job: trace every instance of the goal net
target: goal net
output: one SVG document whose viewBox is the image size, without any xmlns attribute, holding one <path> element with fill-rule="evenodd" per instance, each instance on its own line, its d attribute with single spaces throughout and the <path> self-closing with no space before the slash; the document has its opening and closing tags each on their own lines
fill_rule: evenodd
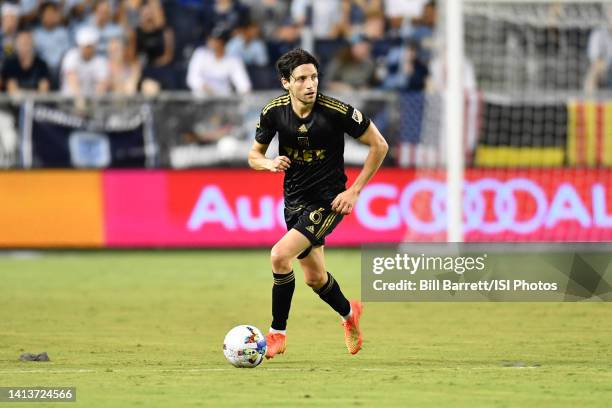
<svg viewBox="0 0 612 408">
<path fill-rule="evenodd" d="M 465 0 L 461 4 L 459 21 L 446 1 L 437 2 L 439 17 L 430 66 L 430 83 L 426 94 L 418 143 L 404 144 L 400 164 L 420 172 L 443 168 L 450 169 L 445 175 L 451 180 L 453 165 L 459 162 L 465 170 L 459 180 L 461 199 L 455 201 L 452 195 L 453 181 L 448 182 L 442 193 L 431 193 L 420 205 L 426 208 L 421 214 L 421 221 L 433 220 L 436 210 L 448 216 L 452 208 L 458 209 L 459 217 L 447 218 L 446 231 L 458 226 L 464 241 L 595 241 L 612 239 L 612 60 L 612 2 L 568 1 L 495 1 Z M 463 56 L 448 52 L 446 30 L 453 27 L 449 19 L 461 22 Z M 449 91 L 449 70 L 459 70 L 463 97 L 454 97 Z M 461 105 L 462 121 L 456 121 L 448 111 L 452 104 Z M 449 150 L 449 144 L 459 138 L 462 148 Z"/>
</svg>

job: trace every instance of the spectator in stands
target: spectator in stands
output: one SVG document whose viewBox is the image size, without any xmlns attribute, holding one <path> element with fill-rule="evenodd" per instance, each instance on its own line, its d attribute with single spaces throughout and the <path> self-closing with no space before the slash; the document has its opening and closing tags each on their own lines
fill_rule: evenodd
<svg viewBox="0 0 612 408">
<path fill-rule="evenodd" d="M 248 7 L 250 11 L 251 20 L 259 24 L 266 47 L 269 61 L 276 61 L 281 55 L 297 46 L 301 39 L 302 31 L 301 27 L 295 22 L 291 15 L 291 1 L 283 0 L 241 0 L 241 3 Z M 269 83 L 271 76 L 259 77 L 265 83 Z M 252 77 L 254 86 L 261 85 L 256 78 Z M 277 82 L 275 75 L 272 75 L 276 84 Z"/>
<path fill-rule="evenodd" d="M 431 59 L 428 66 L 429 71 L 429 75 L 426 81 L 426 90 L 430 92 L 442 92 L 444 88 L 447 78 L 447 66 L 444 49 L 441 49 L 434 58 Z M 467 56 L 464 56 L 462 69 L 463 75 L 463 89 L 467 92 L 475 92 L 477 89 L 477 85 L 476 72 L 473 64 Z"/>
<path fill-rule="evenodd" d="M 250 9 L 251 21 L 256 22 L 260 27 L 262 37 L 267 40 L 275 39 L 284 40 L 287 34 L 283 33 L 285 27 L 290 26 L 289 21 L 289 12 L 290 2 L 283 0 L 242 0 L 242 3 Z M 291 32 L 291 41 L 295 41 L 299 34 L 295 35 L 295 32 Z"/>
<path fill-rule="evenodd" d="M 140 15 L 140 10 L 143 4 L 143 0 L 121 0 L 118 11 L 119 17 L 118 17 L 121 24 L 126 30 L 130 31 L 135 30 L 139 23 Z"/>
<path fill-rule="evenodd" d="M 435 29 L 437 18 L 437 9 L 435 0 L 430 0 L 423 6 L 423 10 L 420 16 L 409 19 L 405 19 L 401 28 L 401 35 L 404 39 L 419 42 L 419 59 L 427 64 L 432 56 L 435 46 L 434 39 Z"/>
<path fill-rule="evenodd" d="M 50 80 L 49 71 L 45 62 L 35 54 L 32 35 L 31 31 L 20 31 L 17 36 L 16 41 L 16 54 L 6 60 L 2 68 L 2 75 L 3 81 L 6 85 L 7 92 L 12 95 L 17 95 L 24 91 L 30 91 L 47 92 L 50 87 Z"/>
<path fill-rule="evenodd" d="M 101 55 L 105 54 L 108 48 L 108 42 L 114 38 L 123 38 L 125 35 L 123 28 L 119 25 L 113 22 L 112 17 L 112 6 L 110 0 L 96 0 L 94 7 L 94 14 L 83 24 L 95 28 L 99 34 L 99 40 L 97 46 L 97 53 Z"/>
<path fill-rule="evenodd" d="M 174 57 L 174 34 L 172 28 L 167 24 L 163 10 L 159 2 L 148 2 L 141 7 L 139 24 L 135 32 L 131 34 L 129 44 L 131 58 L 139 58 L 142 67 L 142 77 L 144 82 L 148 84 L 147 87 L 162 89 L 174 89 L 178 86 L 172 64 Z"/>
<path fill-rule="evenodd" d="M 99 40 L 99 36 L 96 30 L 88 25 L 79 29 L 76 34 L 76 39 L 77 47 L 72 49 L 67 52 L 62 62 L 61 75 L 61 88 L 63 93 L 68 95 L 80 97 L 85 96 L 92 96 L 105 94 L 108 88 L 108 62 L 106 57 L 96 54 L 96 47 Z"/>
<path fill-rule="evenodd" d="M 20 9 L 19 4 L 4 2 L 1 5 L 0 40 L 0 66 L 9 58 L 15 54 L 16 44 L 16 39 L 19 26 L 20 16 Z M 8 106 L 6 110 L 0 108 L 0 159 L 3 155 L 4 159 L 9 161 L 2 165 L 4 166 L 11 163 L 16 156 L 17 146 L 18 141 L 15 123 L 17 115 L 14 108 Z M 0 89 L 5 87 L 6 83 L 0 83 Z"/>
<path fill-rule="evenodd" d="M 395 90 L 403 92 L 421 91 L 425 89 L 426 81 L 429 71 L 427 65 L 418 59 L 418 42 L 411 42 L 403 46 L 392 49 L 387 56 L 384 78 L 382 88 L 388 90 Z"/>
<path fill-rule="evenodd" d="M 41 25 L 35 29 L 33 35 L 35 47 L 37 52 L 46 63 L 50 70 L 53 77 L 58 75 L 62 58 L 67 51 L 71 48 L 72 44 L 68 30 L 61 23 L 61 15 L 59 5 L 52 1 L 47 1 L 42 4 L 40 8 L 40 13 Z"/>
<path fill-rule="evenodd" d="M 0 39 L 2 47 L 0 56 L 2 60 L 14 54 L 15 49 L 15 45 L 19 24 L 20 10 L 19 5 L 6 2 L 2 4 L 1 9 L 2 16 L 1 16 Z"/>
<path fill-rule="evenodd" d="M 82 22 L 85 17 L 91 12 L 93 4 L 95 0 L 64 0 L 64 12 L 66 19 L 68 23 L 75 22 Z"/>
<path fill-rule="evenodd" d="M 137 91 L 141 73 L 139 61 L 130 57 L 124 42 L 121 38 L 114 38 L 109 41 L 107 53 L 108 57 L 109 85 L 109 92 L 120 95 L 134 95 Z"/>
<path fill-rule="evenodd" d="M 200 47 L 196 49 L 189 63 L 187 75 L 187 84 L 194 94 L 198 95 L 221 96 L 227 96 L 234 93 L 243 94 L 251 91 L 251 83 L 242 60 L 226 54 L 225 45 L 229 38 L 229 32 L 223 27 L 217 27 L 212 32 L 207 42 L 207 47 Z"/>
<path fill-rule="evenodd" d="M 226 50 L 228 55 L 240 58 L 248 66 L 264 66 L 268 65 L 269 61 L 266 45 L 260 36 L 260 30 L 258 24 L 254 22 L 250 22 L 245 26 L 237 29 L 237 34 L 227 43 Z"/>
<path fill-rule="evenodd" d="M 402 22 L 403 27 L 407 30 L 406 35 L 411 35 L 413 30 L 417 30 L 422 27 L 427 29 L 427 35 L 429 35 L 429 31 L 435 28 L 437 17 L 437 4 L 436 0 L 429 0 L 424 4 L 422 5 L 420 14 L 409 19 L 404 19 Z"/>
<path fill-rule="evenodd" d="M 250 19 L 250 11 L 248 7 L 243 4 L 238 0 L 215 0 L 211 15 L 209 17 L 205 23 L 210 27 L 224 26 L 231 31 L 239 27 L 245 26 Z"/>
<path fill-rule="evenodd" d="M 19 0 L 20 12 L 20 23 L 25 27 L 30 27 L 39 17 L 39 10 L 42 0 Z"/>
<path fill-rule="evenodd" d="M 348 18 L 351 26 L 351 31 L 363 31 L 363 25 L 364 25 L 368 15 L 375 13 L 380 13 L 384 19 L 384 14 L 382 14 L 382 0 L 344 0 L 344 6 L 349 14 Z"/>
<path fill-rule="evenodd" d="M 346 10 L 343 6 L 343 0 L 293 0 L 291 7 L 291 15 L 294 21 L 301 27 L 310 26 L 315 39 L 335 39 L 348 32 L 348 23 Z"/>
<path fill-rule="evenodd" d="M 376 62 L 377 68 L 377 77 L 382 79 L 382 75 L 379 71 L 384 68 L 386 61 L 386 57 L 391 49 L 396 46 L 396 42 L 393 40 L 386 37 L 386 21 L 383 12 L 373 9 L 366 13 L 365 20 L 361 31 L 366 38 L 372 43 L 372 54 L 373 58 Z"/>
<path fill-rule="evenodd" d="M 15 125 L 15 116 L 10 112 L 0 108 L 0 168 L 9 168 L 13 166 L 17 163 L 16 156 L 17 158 L 17 147 L 19 139 L 17 132 L 17 128 Z"/>
<path fill-rule="evenodd" d="M 418 19 L 422 14 L 424 6 L 428 0 L 385 0 L 384 7 L 386 16 L 389 23 L 391 34 L 394 37 L 399 36 L 400 29 L 404 22 L 410 22 L 414 19 Z"/>
<path fill-rule="evenodd" d="M 607 25 L 596 29 L 592 31 L 589 37 L 587 53 L 590 65 L 585 82 L 585 91 L 592 92 L 599 88 L 603 88 L 612 89 L 612 5 L 607 5 L 604 9 L 607 20 Z"/>
<path fill-rule="evenodd" d="M 356 35 L 352 40 L 350 46 L 343 49 L 340 52 L 330 63 L 325 72 L 327 83 L 327 87 L 330 91 L 343 92 L 349 91 L 353 89 L 361 89 L 371 87 L 375 81 L 376 66 L 371 57 L 371 43 L 362 35 Z"/>
<path fill-rule="evenodd" d="M 201 45 L 202 41 L 214 26 L 213 13 L 214 0 L 209 0 L 205 1 L 199 0 L 172 0 L 172 7 L 165 9 L 169 11 L 168 18 L 168 23 L 172 28 L 174 32 L 175 42 L 175 63 L 177 67 L 182 73 L 195 49 Z M 181 75 L 181 86 L 184 86 L 184 74 Z"/>
<path fill-rule="evenodd" d="M 285 52 L 292 48 L 301 38 L 302 31 L 300 26 L 294 22 L 291 18 L 286 19 L 284 23 L 279 25 L 275 33 L 272 37 L 279 42 L 284 43 L 289 45 L 289 49 L 280 52 L 279 57 Z M 269 44 L 269 37 L 267 41 Z"/>
<path fill-rule="evenodd" d="M 372 10 L 366 13 L 362 31 L 366 38 L 367 38 L 371 41 L 381 41 L 385 39 L 385 21 L 384 14 L 380 11 Z"/>
</svg>

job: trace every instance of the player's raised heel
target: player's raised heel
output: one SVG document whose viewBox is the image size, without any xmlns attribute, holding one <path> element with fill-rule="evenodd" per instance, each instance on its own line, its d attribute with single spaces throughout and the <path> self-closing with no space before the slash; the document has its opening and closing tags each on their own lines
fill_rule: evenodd
<svg viewBox="0 0 612 408">
<path fill-rule="evenodd" d="M 345 333 L 345 341 L 348 351 L 353 355 L 358 353 L 362 346 L 362 334 L 359 327 L 359 321 L 362 313 L 363 307 L 361 302 L 354 300 L 350 302 L 351 306 L 352 314 L 350 318 L 343 322 Z"/>
<path fill-rule="evenodd" d="M 266 356 L 265 354 L 266 359 L 271 359 L 277 354 L 284 354 L 286 347 L 286 336 L 281 333 L 268 333 L 266 336 L 267 347 Z"/>
</svg>

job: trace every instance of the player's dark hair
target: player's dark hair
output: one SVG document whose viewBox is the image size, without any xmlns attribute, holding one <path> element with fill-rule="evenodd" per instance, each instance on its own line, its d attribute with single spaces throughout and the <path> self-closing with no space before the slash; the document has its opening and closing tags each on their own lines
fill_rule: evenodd
<svg viewBox="0 0 612 408">
<path fill-rule="evenodd" d="M 315 57 L 301 48 L 296 48 L 282 55 L 276 62 L 276 68 L 280 77 L 289 80 L 294 69 L 301 65 L 308 64 L 313 64 L 318 72 L 319 68 L 319 63 Z"/>
</svg>

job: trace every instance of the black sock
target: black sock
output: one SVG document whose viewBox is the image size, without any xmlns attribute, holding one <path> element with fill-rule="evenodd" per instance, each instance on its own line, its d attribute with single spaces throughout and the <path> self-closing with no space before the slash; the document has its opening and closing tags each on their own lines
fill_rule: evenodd
<svg viewBox="0 0 612 408">
<path fill-rule="evenodd" d="M 343 294 L 337 282 L 331 274 L 327 271 L 328 279 L 327 283 L 315 291 L 319 296 L 323 300 L 327 303 L 338 313 L 343 317 L 350 313 L 350 303 Z"/>
<path fill-rule="evenodd" d="M 272 311 L 273 319 L 271 327 L 276 330 L 286 330 L 286 327 L 290 309 L 292 297 L 295 287 L 295 280 L 293 270 L 289 274 L 279 274 L 273 273 L 274 279 L 274 284 L 272 290 Z"/>
</svg>

